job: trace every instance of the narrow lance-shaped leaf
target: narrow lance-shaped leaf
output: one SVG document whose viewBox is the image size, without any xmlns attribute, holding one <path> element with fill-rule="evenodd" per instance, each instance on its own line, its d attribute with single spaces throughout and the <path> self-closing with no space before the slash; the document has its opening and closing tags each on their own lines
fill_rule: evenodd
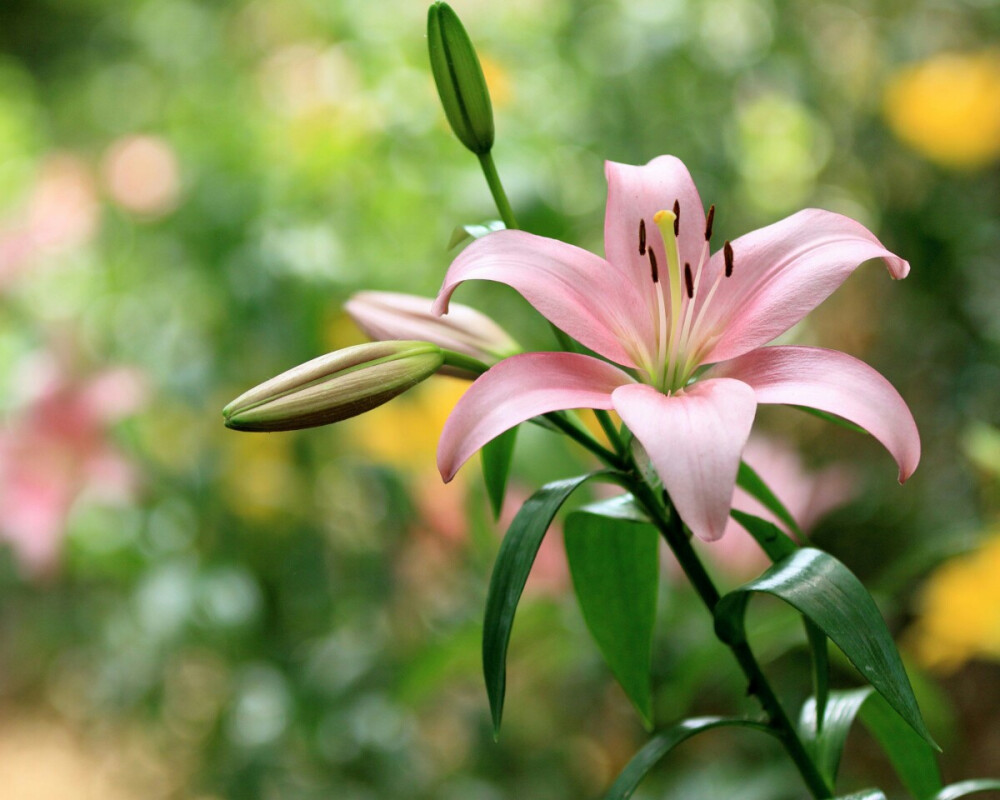
<svg viewBox="0 0 1000 800">
<path fill-rule="evenodd" d="M 973 779 L 952 784 L 942 789 L 932 800 L 955 800 L 973 794 L 986 791 L 1000 791 L 1000 779 Z"/>
<path fill-rule="evenodd" d="M 626 800 L 632 796 L 640 783 L 656 763 L 678 745 L 699 733 L 716 728 L 729 727 L 739 727 L 776 735 L 773 729 L 762 723 L 738 718 L 701 717 L 687 719 L 680 722 L 654 736 L 629 762 L 605 795 L 603 800 Z"/>
<path fill-rule="evenodd" d="M 771 522 L 751 514 L 732 508 L 731 515 L 758 543 L 772 562 L 776 562 L 794 553 L 799 547 L 783 531 Z"/>
<path fill-rule="evenodd" d="M 737 485 L 757 500 L 766 508 L 787 525 L 790 531 L 801 540 L 805 538 L 803 532 L 795 519 L 778 497 L 773 493 L 766 483 L 752 467 L 744 461 L 741 461 L 737 476 Z"/>
<path fill-rule="evenodd" d="M 652 727 L 651 656 L 658 587 L 658 532 L 653 525 L 582 510 L 567 516 L 564 532 L 565 546 L 574 587 L 586 623 L 612 672 L 639 713 L 648 729 Z"/>
<path fill-rule="evenodd" d="M 861 720 L 876 739 L 889 759 L 903 784 L 916 800 L 932 800 L 942 787 L 941 777 L 934 750 L 904 722 L 880 695 L 873 694 L 864 703 L 861 710 Z"/>
<path fill-rule="evenodd" d="M 828 554 L 811 548 L 803 548 L 774 565 L 761 576 L 723 597 L 715 608 L 716 632 L 725 643 L 745 641 L 744 619 L 747 601 L 753 593 L 768 593 L 784 600 L 813 621 L 837 645 L 860 672 L 918 734 L 933 746 L 937 747 L 925 725 L 897 649 L 876 605 L 859 580 L 840 562 Z"/>
<path fill-rule="evenodd" d="M 484 675 L 494 726 L 494 733 L 498 734 L 502 716 L 506 678 L 506 655 L 516 609 L 539 547 L 557 511 L 573 492 L 589 479 L 600 476 L 609 477 L 609 473 L 601 471 L 546 484 L 524 503 L 506 533 L 495 562 L 488 591 L 484 620 L 483 641 L 483 663 Z"/>
<path fill-rule="evenodd" d="M 823 727 L 817 735 L 815 698 L 810 698 L 803 707 L 799 728 L 812 744 L 820 770 L 831 783 L 835 782 L 843 748 L 855 718 L 859 716 L 886 754 L 903 784 L 916 800 L 931 800 L 941 787 L 940 775 L 934 751 L 888 704 L 871 686 L 850 690 L 835 691 L 830 694 Z"/>
<path fill-rule="evenodd" d="M 500 435 L 485 445 L 481 451 L 481 459 L 484 482 L 495 519 L 499 518 L 503 504 L 518 428 L 514 427 Z"/>
<path fill-rule="evenodd" d="M 871 788 L 847 795 L 839 796 L 833 800 L 887 800 L 886 795 L 880 789 Z"/>
<path fill-rule="evenodd" d="M 492 220 L 479 224 L 469 224 L 458 226 L 454 229 L 446 249 L 451 250 L 467 241 L 477 239 L 494 232 L 505 229 L 506 227 L 502 220 Z"/>
<path fill-rule="evenodd" d="M 829 696 L 822 725 L 818 722 L 815 698 L 808 699 L 802 709 L 799 726 L 804 739 L 811 743 L 814 756 L 818 768 L 832 786 L 835 782 L 846 738 L 861 707 L 874 690 L 870 685 L 856 689 L 832 692 Z"/>
<path fill-rule="evenodd" d="M 773 523 L 751 514 L 733 508 L 730 515 L 752 535 L 772 561 L 776 562 L 793 553 L 799 548 L 792 539 Z M 822 726 L 824 708 L 829 687 L 829 666 L 826 637 L 822 630 L 807 617 L 803 617 L 810 649 L 813 672 L 814 690 L 820 710 L 817 719 L 817 728 Z"/>
</svg>

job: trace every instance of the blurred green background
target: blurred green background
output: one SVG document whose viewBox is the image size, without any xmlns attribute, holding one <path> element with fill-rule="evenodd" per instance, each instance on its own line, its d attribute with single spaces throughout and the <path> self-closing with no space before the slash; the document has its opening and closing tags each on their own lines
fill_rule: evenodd
<svg viewBox="0 0 1000 800">
<path fill-rule="evenodd" d="M 480 617 L 501 528 L 490 520 L 474 463 L 445 487 L 434 469 L 435 436 L 464 385 L 438 378 L 366 417 L 299 434 L 245 435 L 223 429 L 220 408 L 244 389 L 315 355 L 363 340 L 339 309 L 361 287 L 433 295 L 454 253 L 446 249 L 455 226 L 497 216 L 475 161 L 451 136 L 438 105 L 425 53 L 425 4 L 411 0 L 5 0 L 0 11 L 0 790 L 3 798 L 477 799 L 597 797 L 647 736 L 589 640 L 569 586 L 557 530 L 547 539 L 514 630 L 504 733 L 493 743 L 479 669 Z M 814 538 L 858 572 L 874 592 L 908 659 L 949 780 L 998 772 L 1000 745 L 1000 365 L 1000 5 L 990 0 L 821 2 L 780 0 L 454 1 L 483 58 L 497 117 L 496 161 L 523 227 L 601 252 L 605 159 L 641 164 L 664 152 L 684 158 L 715 215 L 719 242 L 811 205 L 855 216 L 913 265 L 909 279 L 894 284 L 876 264 L 861 270 L 790 338 L 852 352 L 885 373 L 911 405 L 923 437 L 923 464 L 903 489 L 888 456 L 872 441 L 790 409 L 761 411 L 758 468 L 814 527 Z M 657 722 L 747 707 L 737 672 L 711 637 L 708 617 L 666 565 L 655 655 Z M 773 744 L 721 732 L 689 744 L 656 770 L 636 798 L 800 798 L 796 775 Z M 753 639 L 792 703 L 809 691 L 799 626 L 777 607 L 760 607 Z M 511 496 L 588 467 L 586 459 L 539 429 L 520 436 Z M 549 330 L 514 293 L 486 284 L 463 287 L 457 299 L 491 313 L 530 348 L 552 347 Z M 860 733 L 850 743 L 843 787 L 898 786 Z M 760 566 L 734 534 L 713 568 L 730 585 Z M 856 682 L 838 666 L 837 685 Z"/>
</svg>

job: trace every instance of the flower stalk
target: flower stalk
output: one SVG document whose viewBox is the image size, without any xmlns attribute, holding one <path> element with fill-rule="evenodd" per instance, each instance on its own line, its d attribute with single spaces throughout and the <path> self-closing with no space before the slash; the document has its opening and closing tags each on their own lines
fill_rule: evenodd
<svg viewBox="0 0 1000 800">
<path fill-rule="evenodd" d="M 775 731 L 812 795 L 817 800 L 834 797 L 831 790 L 804 744 L 795 726 L 785 711 L 747 642 L 740 641 L 733 643 L 724 642 L 731 651 L 748 682 L 748 692 L 757 697 L 768 719 L 769 726 Z M 652 490 L 640 477 L 629 482 L 629 488 L 671 549 L 689 580 L 711 615 L 720 598 L 719 593 L 692 546 L 682 521 L 666 496 L 666 505 L 661 504 Z"/>
<path fill-rule="evenodd" d="M 518 224 L 490 152 L 486 152 L 478 156 L 483 173 L 489 187 L 498 211 L 507 229 L 519 229 Z"/>
</svg>

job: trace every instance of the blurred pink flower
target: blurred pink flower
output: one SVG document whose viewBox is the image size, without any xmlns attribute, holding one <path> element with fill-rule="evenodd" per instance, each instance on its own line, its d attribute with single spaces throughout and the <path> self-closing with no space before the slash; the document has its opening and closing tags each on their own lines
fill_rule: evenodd
<svg viewBox="0 0 1000 800">
<path fill-rule="evenodd" d="M 428 534 L 431 539 L 454 552 L 469 544 L 470 526 L 466 511 L 467 487 L 461 479 L 457 488 L 454 483 L 443 484 L 429 473 L 418 478 L 414 499 L 421 522 L 417 532 Z M 545 536 L 534 561 L 525 590 L 528 595 L 549 596 L 561 594 L 570 586 L 569 571 L 563 543 L 562 525 L 555 520 Z M 499 520 L 495 524 L 496 535 L 500 539 L 508 529 L 518 511 L 530 495 L 526 488 L 515 483 L 508 488 Z"/>
<path fill-rule="evenodd" d="M 855 480 L 843 466 L 835 465 L 816 471 L 808 471 L 793 447 L 781 441 L 761 435 L 752 435 L 744 451 L 744 459 L 760 476 L 781 501 L 806 534 L 828 512 L 850 500 L 855 490 Z M 769 561 L 755 540 L 730 516 L 723 537 L 715 542 L 705 543 L 694 541 L 695 547 L 728 575 L 742 582 L 758 574 L 768 565 Z M 753 497 L 737 486 L 733 496 L 733 508 L 771 521 L 787 533 L 792 534 L 785 524 Z"/>
<path fill-rule="evenodd" d="M 118 139 L 110 145 L 103 158 L 102 168 L 108 191 L 115 203 L 132 213 L 148 219 L 159 218 L 173 211 L 179 203 L 181 190 L 180 169 L 176 152 L 168 142 L 159 137 L 147 135 L 130 135 Z"/>
<path fill-rule="evenodd" d="M 39 167 L 37 179 L 24 206 L 6 220 L 0 222 L 0 286 L 4 285 L 30 264 L 34 258 L 71 249 L 87 242 L 94 235 L 99 221 L 100 211 L 93 175 L 84 161 L 74 154 L 56 152 L 46 157 Z"/>
<path fill-rule="evenodd" d="M 66 373 L 56 358 L 46 357 L 23 370 L 18 384 L 27 388 L 20 407 L 0 430 L 0 539 L 10 543 L 25 572 L 36 577 L 50 572 L 56 567 L 67 518 L 79 494 L 86 492 L 99 499 L 114 503 L 126 502 L 133 496 L 138 481 L 134 465 L 109 441 L 108 430 L 111 424 L 136 410 L 144 399 L 144 384 L 137 371 L 113 367 L 81 381 Z"/>
</svg>

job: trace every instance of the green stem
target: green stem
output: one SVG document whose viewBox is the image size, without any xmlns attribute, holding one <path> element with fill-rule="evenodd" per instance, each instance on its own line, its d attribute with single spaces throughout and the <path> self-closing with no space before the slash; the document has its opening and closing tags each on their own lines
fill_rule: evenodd
<svg viewBox="0 0 1000 800">
<path fill-rule="evenodd" d="M 746 642 L 729 645 L 748 682 L 748 691 L 757 697 L 768 717 L 770 726 L 775 730 L 814 798 L 832 798 L 832 793 L 798 734 L 797 730 L 781 705 L 767 678 Z M 682 568 L 709 611 L 713 612 L 721 596 L 693 548 L 682 522 L 669 501 L 665 508 L 647 484 L 638 479 L 631 487 L 634 496 L 644 507 L 673 551 Z"/>
<path fill-rule="evenodd" d="M 609 441 L 617 453 L 623 456 L 627 455 L 627 450 L 618 429 L 612 420 L 608 412 L 602 409 L 593 409 L 594 413 L 597 419 Z"/>
<path fill-rule="evenodd" d="M 544 414 L 544 419 L 566 434 L 575 441 L 596 455 L 606 464 L 618 470 L 624 470 L 626 465 L 620 456 L 604 447 L 598 442 L 586 431 L 569 420 L 564 414 L 557 412 Z"/>
<path fill-rule="evenodd" d="M 479 161 L 498 210 L 507 229 L 520 229 L 501 181 L 490 151 L 478 155 Z M 567 352 L 578 352 L 573 340 L 550 321 L 550 326 L 561 348 Z"/>
<path fill-rule="evenodd" d="M 508 229 L 518 229 L 519 227 L 502 184 L 490 151 L 478 155 L 483 172 L 502 220 Z"/>
<path fill-rule="evenodd" d="M 447 350 L 443 350 L 444 364 L 470 373 L 474 375 L 479 375 L 485 372 L 489 369 L 489 365 L 471 356 L 453 351 Z"/>
</svg>

